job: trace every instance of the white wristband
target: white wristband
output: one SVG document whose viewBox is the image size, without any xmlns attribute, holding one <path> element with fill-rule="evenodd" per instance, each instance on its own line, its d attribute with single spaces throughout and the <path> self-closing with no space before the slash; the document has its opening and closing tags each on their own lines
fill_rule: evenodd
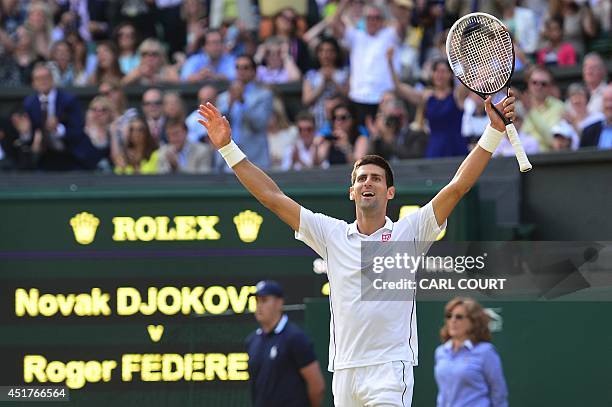
<svg viewBox="0 0 612 407">
<path fill-rule="evenodd" d="M 491 153 L 494 153 L 502 138 L 505 132 L 501 132 L 493 128 L 488 124 L 481 137 L 478 142 L 478 145 L 482 148 Z"/>
<path fill-rule="evenodd" d="M 246 156 L 238 147 L 233 140 L 228 144 L 218 150 L 221 155 L 224 159 L 230 168 L 232 168 L 246 157 Z"/>
</svg>

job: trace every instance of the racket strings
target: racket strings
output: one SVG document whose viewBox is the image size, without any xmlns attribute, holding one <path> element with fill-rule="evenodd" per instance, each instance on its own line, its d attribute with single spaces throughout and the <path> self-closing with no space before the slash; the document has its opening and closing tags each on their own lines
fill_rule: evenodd
<svg viewBox="0 0 612 407">
<path fill-rule="evenodd" d="M 510 34 L 495 20 L 482 16 L 472 16 L 457 24 L 449 35 L 451 36 L 449 54 L 449 59 L 455 75 L 459 77 L 466 86 L 478 92 L 489 94 L 499 91 L 506 83 L 511 76 L 514 58 Z"/>
</svg>

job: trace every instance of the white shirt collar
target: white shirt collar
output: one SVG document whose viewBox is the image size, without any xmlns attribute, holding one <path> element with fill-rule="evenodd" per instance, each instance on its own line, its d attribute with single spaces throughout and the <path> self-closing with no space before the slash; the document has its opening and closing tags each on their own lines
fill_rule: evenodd
<svg viewBox="0 0 612 407">
<path fill-rule="evenodd" d="M 285 327 L 288 321 L 288 318 L 286 314 L 283 314 L 281 318 L 274 329 L 274 333 L 277 334 L 281 333 Z M 259 335 L 263 334 L 263 330 L 259 327 L 256 331 L 256 334 Z"/>
<path fill-rule="evenodd" d="M 385 223 L 383 227 L 374 232 L 371 236 L 375 234 L 381 230 L 385 230 L 392 231 L 393 229 L 393 223 L 389 217 L 385 217 Z M 355 222 L 351 223 L 348 228 L 347 231 L 347 235 L 349 236 L 355 234 L 357 234 L 364 235 L 358 231 L 357 222 L 356 220 Z"/>
<path fill-rule="evenodd" d="M 471 350 L 475 347 L 474 346 L 471 340 L 469 338 L 462 343 L 461 347 L 465 347 L 466 349 Z M 443 345 L 446 350 L 452 350 L 452 341 L 450 338 L 448 341 L 443 344 L 445 345 Z"/>
</svg>

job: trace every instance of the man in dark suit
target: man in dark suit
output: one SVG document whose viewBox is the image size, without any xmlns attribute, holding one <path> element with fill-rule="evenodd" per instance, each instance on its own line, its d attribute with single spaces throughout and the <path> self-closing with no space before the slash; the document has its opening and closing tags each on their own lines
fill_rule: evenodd
<svg viewBox="0 0 612 407">
<path fill-rule="evenodd" d="M 43 170 L 58 171 L 94 169 L 102 154 L 92 144 L 89 138 L 84 131 L 84 115 L 77 99 L 74 95 L 58 89 L 54 85 L 52 74 L 48 66 L 42 63 L 34 67 L 32 75 L 32 86 L 36 93 L 27 97 L 24 102 L 24 108 L 32 123 L 32 131 L 31 150 L 37 157 L 37 167 Z"/>
<path fill-rule="evenodd" d="M 612 83 L 607 85 L 603 92 L 603 111 L 605 119 L 599 122 L 593 124 L 587 127 L 583 130 L 580 147 L 597 147 L 600 149 L 608 149 L 612 148 Z"/>
</svg>

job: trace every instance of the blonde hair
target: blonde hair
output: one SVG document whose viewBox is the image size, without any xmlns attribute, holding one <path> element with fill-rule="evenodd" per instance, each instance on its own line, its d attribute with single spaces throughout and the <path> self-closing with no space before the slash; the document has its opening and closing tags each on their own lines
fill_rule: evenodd
<svg viewBox="0 0 612 407">
<path fill-rule="evenodd" d="M 279 129 L 286 129 L 290 127 L 290 122 L 286 113 L 285 107 L 282 101 L 279 97 L 275 96 L 273 100 L 273 110 L 272 114 L 276 121 L 276 123 Z"/>
<path fill-rule="evenodd" d="M 100 104 L 109 111 L 110 115 L 111 116 L 110 121 L 114 120 L 117 115 L 116 107 L 115 106 L 109 98 L 104 96 L 95 96 L 90 102 L 88 106 L 88 109 L 92 109 L 94 105 L 99 104 Z"/>
<path fill-rule="evenodd" d="M 161 42 L 156 39 L 152 38 L 147 38 L 142 42 L 138 48 L 138 53 L 140 57 L 143 52 L 151 50 L 153 52 L 158 52 L 163 62 L 162 66 L 166 66 L 168 63 L 164 47 Z"/>
</svg>

